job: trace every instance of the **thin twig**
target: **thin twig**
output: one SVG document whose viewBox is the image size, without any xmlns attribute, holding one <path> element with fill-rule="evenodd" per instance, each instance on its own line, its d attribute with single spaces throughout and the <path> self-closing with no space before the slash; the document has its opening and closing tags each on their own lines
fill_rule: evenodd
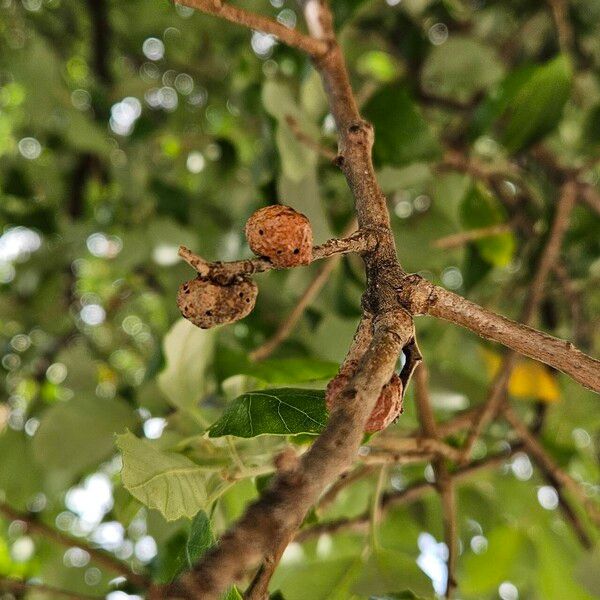
<svg viewBox="0 0 600 600">
<path fill-rule="evenodd" d="M 93 547 L 78 538 L 74 538 L 55 529 L 36 519 L 33 515 L 16 510 L 5 503 L 0 503 L 0 513 L 6 518 L 13 521 L 17 520 L 26 524 L 28 530 L 41 535 L 67 548 L 78 547 L 85 550 L 96 564 L 106 569 L 124 576 L 129 582 L 145 590 L 149 586 L 150 581 L 146 576 L 133 572 L 130 567 L 113 556 L 103 551 Z"/>
<path fill-rule="evenodd" d="M 583 488 L 555 462 L 535 436 L 530 432 L 511 406 L 507 404 L 502 409 L 503 416 L 515 431 L 521 440 L 527 452 L 533 457 L 535 461 L 542 470 L 554 480 L 559 487 L 563 487 L 571 493 L 586 509 L 588 515 L 595 524 L 600 528 L 600 509 L 586 494 Z"/>
<path fill-rule="evenodd" d="M 432 243 L 432 247 L 440 249 L 451 249 L 462 246 L 470 242 L 496 235 L 507 233 L 512 231 L 512 227 L 511 223 L 502 223 L 485 227 L 463 231 L 459 233 L 443 237 L 436 240 Z"/>
<path fill-rule="evenodd" d="M 232 23 L 244 26 L 250 29 L 270 34 L 289 46 L 296 48 L 316 58 L 325 54 L 328 50 L 328 45 L 322 41 L 301 33 L 267 17 L 224 3 L 220 0 L 178 0 L 179 4 L 222 18 Z"/>
<path fill-rule="evenodd" d="M 560 48 L 563 52 L 568 53 L 572 52 L 573 32 L 571 24 L 569 20 L 568 8 L 568 4 L 567 0 L 547 0 L 551 10 L 556 26 Z"/>
<path fill-rule="evenodd" d="M 53 587 L 40 583 L 28 582 L 5 577 L 0 577 L 0 590 L 7 592 L 12 592 L 18 594 L 26 594 L 32 592 L 39 592 L 49 594 L 56 598 L 64 598 L 72 600 L 101 600 L 100 597 L 81 594 Z"/>
<path fill-rule="evenodd" d="M 306 527 L 299 532 L 294 539 L 299 543 L 323 534 L 333 534 L 339 531 L 351 531 L 364 532 L 368 526 L 369 520 L 369 510 L 356 517 L 323 522 Z M 384 513 L 393 507 L 408 504 L 421 499 L 430 492 L 435 490 L 435 484 L 427 481 L 422 481 L 411 485 L 404 490 L 385 493 L 381 500 L 382 508 Z M 512 446 L 510 453 L 497 454 L 481 460 L 475 461 L 458 469 L 451 474 L 456 482 L 463 481 L 470 478 L 476 473 L 505 463 L 511 454 L 523 448 L 522 443 Z"/>
<path fill-rule="evenodd" d="M 209 262 L 194 253 L 184 246 L 180 246 L 179 254 L 190 266 L 196 270 L 201 277 L 208 278 L 222 283 L 226 283 L 238 277 L 282 268 L 275 265 L 269 260 L 264 258 L 258 258 L 228 262 Z M 341 239 L 335 238 L 329 240 L 323 244 L 313 247 L 312 254 L 312 262 L 349 253 L 364 253 L 376 247 L 378 240 L 374 234 L 364 230 Z"/>
<path fill-rule="evenodd" d="M 373 441 L 370 448 L 406 454 L 415 453 L 436 454 L 447 458 L 451 460 L 457 460 L 461 455 L 460 450 L 449 445 L 441 441 L 435 437 L 420 437 L 397 438 L 399 437 L 382 437 Z"/>
<path fill-rule="evenodd" d="M 436 481 L 436 485 L 441 499 L 443 520 L 445 541 L 448 548 L 447 575 L 445 598 L 451 598 L 457 585 L 456 576 L 456 566 L 458 551 L 457 512 L 455 487 L 451 476 L 441 455 L 434 461 L 433 465 Z M 423 434 L 435 439 L 439 439 L 439 434 L 429 395 L 428 374 L 425 364 L 421 363 L 415 371 L 415 400 Z"/>
<path fill-rule="evenodd" d="M 332 485 L 320 499 L 316 507 L 316 512 L 321 513 L 327 509 L 337 498 L 341 491 L 356 482 L 370 475 L 375 472 L 376 466 L 363 464 L 344 474 Z"/>
<path fill-rule="evenodd" d="M 600 193 L 590 184 L 586 183 L 578 182 L 578 187 L 580 194 L 580 198 L 591 208 L 600 216 Z"/>
<path fill-rule="evenodd" d="M 573 183 L 569 182 L 563 185 L 551 228 L 532 281 L 530 285 L 525 303 L 521 313 L 521 322 L 527 324 L 531 323 L 543 298 L 545 286 L 548 276 L 560 257 L 560 250 L 564 236 L 569 226 L 569 218 L 576 199 L 576 188 Z M 495 378 L 486 404 L 478 419 L 473 425 L 464 448 L 464 454 L 465 460 L 469 457 L 476 442 L 485 428 L 497 412 L 505 398 L 509 380 L 518 358 L 513 350 L 505 355 L 498 373 Z M 598 379 L 598 371 L 595 378 Z"/>
<path fill-rule="evenodd" d="M 296 138 L 303 143 L 303 144 L 331 162 L 335 160 L 337 156 L 336 152 L 324 146 L 303 131 L 297 119 L 296 119 L 291 115 L 286 115 L 286 121 Z"/>
</svg>

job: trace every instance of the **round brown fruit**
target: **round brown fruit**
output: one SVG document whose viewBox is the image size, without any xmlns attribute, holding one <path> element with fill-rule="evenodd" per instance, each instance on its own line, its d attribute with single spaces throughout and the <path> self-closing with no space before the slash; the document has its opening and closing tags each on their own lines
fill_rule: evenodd
<svg viewBox="0 0 600 600">
<path fill-rule="evenodd" d="M 309 264 L 312 259 L 312 247 L 313 239 L 311 226 L 307 217 L 291 208 L 283 205 L 273 205 L 258 210 L 248 219 L 245 229 L 246 238 L 251 249 L 257 256 L 266 257 L 277 267 L 290 267 Z"/>
<path fill-rule="evenodd" d="M 365 433 L 374 433 L 382 430 L 388 427 L 401 413 L 403 409 L 402 404 L 403 385 L 399 376 L 395 373 L 388 383 L 384 386 L 376 403 L 365 425 Z M 329 382 L 326 392 L 326 402 L 328 410 L 331 412 L 341 397 L 341 393 L 348 384 L 358 364 L 354 363 L 344 365 L 338 374 Z"/>
<path fill-rule="evenodd" d="M 180 286 L 177 297 L 177 303 L 183 316 L 197 326 L 206 329 L 240 320 L 249 314 L 255 306 L 258 290 L 256 284 L 250 280 L 245 278 L 227 285 L 219 285 L 213 282 L 198 278 L 188 281 Z"/>
</svg>

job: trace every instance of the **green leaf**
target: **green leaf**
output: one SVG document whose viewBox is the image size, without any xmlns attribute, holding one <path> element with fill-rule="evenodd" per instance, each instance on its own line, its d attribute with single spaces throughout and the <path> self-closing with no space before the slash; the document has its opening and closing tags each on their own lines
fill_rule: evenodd
<svg viewBox="0 0 600 600">
<path fill-rule="evenodd" d="M 23 432 L 18 432 L 7 428 L 0 436 L 0 453 L 2 468 L 0 468 L 0 497 L 3 492 L 7 502 L 20 509 L 26 508 L 28 500 L 37 492 L 41 491 L 42 474 L 32 455 L 31 448 L 27 438 Z"/>
<path fill-rule="evenodd" d="M 436 157 L 439 151 L 439 145 L 404 86 L 393 84 L 381 88 L 366 104 L 363 111 L 366 118 L 372 122 L 375 130 L 375 145 L 373 151 L 375 161 L 377 165 L 402 165 Z"/>
<path fill-rule="evenodd" d="M 422 75 L 422 86 L 425 91 L 441 97 L 448 98 L 464 102 L 471 100 L 479 92 L 488 89 L 499 81 L 504 75 L 503 65 L 490 45 L 471 38 L 459 36 L 452 36 L 443 44 L 432 48 L 423 66 Z"/>
<path fill-rule="evenodd" d="M 541 66 L 524 66 L 510 73 L 502 83 L 494 96 L 490 97 L 481 108 L 475 118 L 474 129 L 475 134 L 484 132 L 494 122 L 503 124 L 502 142 L 512 154 L 519 151 L 538 140 L 554 129 L 561 119 L 564 107 L 570 95 L 573 77 L 571 64 L 567 56 L 561 55 Z"/>
<path fill-rule="evenodd" d="M 407 587 L 420 594 L 432 594 L 432 585 L 430 580 L 417 565 L 415 560 L 412 556 L 398 551 L 385 549 L 378 549 L 373 552 L 366 563 L 359 579 L 353 587 L 354 592 L 361 595 L 376 594 L 385 594 L 390 590 Z"/>
<path fill-rule="evenodd" d="M 597 546 L 592 552 L 586 554 L 578 563 L 574 571 L 575 578 L 588 592 L 600 598 L 600 547 Z"/>
<path fill-rule="evenodd" d="M 336 30 L 341 29 L 346 22 L 350 21 L 355 14 L 359 11 L 362 5 L 366 4 L 369 0 L 337 0 L 332 3 L 332 7 L 334 18 L 334 22 Z"/>
<path fill-rule="evenodd" d="M 325 403 L 325 392 L 321 390 L 282 388 L 249 392 L 238 397 L 228 406 L 223 415 L 209 430 L 209 437 L 218 437 L 229 435 L 248 438 L 264 434 L 287 435 L 305 433 L 318 433 L 322 431 L 327 421 L 327 413 Z"/>
<path fill-rule="evenodd" d="M 272 589 L 281 591 L 286 600 L 334 600 L 346 600 L 351 597 L 350 588 L 358 573 L 362 563 L 361 558 L 351 557 L 336 558 L 316 560 L 305 560 L 300 562 L 280 565 L 273 576 Z"/>
<path fill-rule="evenodd" d="M 263 86 L 262 99 L 265 110 L 277 120 L 275 139 L 281 163 L 281 173 L 278 179 L 278 193 L 283 202 L 306 215 L 311 222 L 315 240 L 324 240 L 331 236 L 327 218 L 320 197 L 320 190 L 317 178 L 317 153 L 299 140 L 286 121 L 288 116 L 293 116 L 303 131 L 313 139 L 318 140 L 320 133 L 319 128 L 306 116 L 293 96 L 289 85 L 269 79 Z"/>
<path fill-rule="evenodd" d="M 524 541 L 524 536 L 517 528 L 506 526 L 495 528 L 489 535 L 487 551 L 481 554 L 468 553 L 463 559 L 462 563 L 463 575 L 461 579 L 461 591 L 465 594 L 470 594 L 479 597 L 492 591 L 503 581 L 509 579 L 514 565 L 519 557 L 519 551 Z"/>
<path fill-rule="evenodd" d="M 197 563 L 201 556 L 215 544 L 215 539 L 212 530 L 210 520 L 205 511 L 200 511 L 193 520 L 186 545 L 186 561 L 188 568 L 192 568 Z"/>
<path fill-rule="evenodd" d="M 536 574 L 536 587 L 541 598 L 567 598 L 571 600 L 593 600 L 598 598 L 597 594 L 589 591 L 584 582 L 581 586 L 577 577 L 573 576 L 576 569 L 573 558 L 573 553 L 564 543 L 561 537 L 550 531 L 545 531 L 543 527 L 538 527 L 532 537 L 536 547 L 539 564 Z"/>
<path fill-rule="evenodd" d="M 209 368 L 213 359 L 217 329 L 201 330 L 184 319 L 180 319 L 172 327 L 164 338 L 163 347 L 166 363 L 166 367 L 158 377 L 158 384 L 173 406 L 185 409 L 191 409 L 197 406 L 202 397 L 211 389 L 212 382 L 209 376 Z"/>
<path fill-rule="evenodd" d="M 508 120 L 503 137 L 503 142 L 510 152 L 515 152 L 539 139 L 555 128 L 562 116 L 563 109 L 570 95 L 573 75 L 570 60 L 565 54 L 558 57 L 535 70 L 529 79 L 518 91 L 511 102 L 508 114 Z"/>
<path fill-rule="evenodd" d="M 107 459 L 114 450 L 114 434 L 121 432 L 128 427 L 133 427 L 139 420 L 134 411 L 122 401 L 115 399 L 104 399 L 88 396 L 81 396 L 67 402 L 54 405 L 44 413 L 39 427 L 33 439 L 33 450 L 38 463 L 48 469 L 62 472 L 69 478 L 75 476 Z"/>
<path fill-rule="evenodd" d="M 262 361 L 258 363 L 251 363 L 242 372 L 242 373 L 262 380 L 270 384 L 289 384 L 313 381 L 329 380 L 337 373 L 339 365 L 332 361 L 327 361 L 316 358 L 287 358 L 285 359 L 270 359 Z"/>
<path fill-rule="evenodd" d="M 582 134 L 582 141 L 593 148 L 597 148 L 600 144 L 600 104 L 596 104 L 590 111 L 586 118 Z"/>
<path fill-rule="evenodd" d="M 208 505 L 207 477 L 209 470 L 198 465 L 182 455 L 171 452 L 162 452 L 148 441 L 139 439 L 130 432 L 117 436 L 117 445 L 123 456 L 123 467 L 121 473 L 123 485 L 135 498 L 150 508 L 158 509 L 168 522 L 183 517 L 191 518 Z"/>
<path fill-rule="evenodd" d="M 463 200 L 460 211 L 462 224 L 467 229 L 474 229 L 488 226 L 504 222 L 506 217 L 504 210 L 493 194 L 479 184 L 472 187 Z M 505 267 L 513 258 L 516 243 L 513 232 L 507 232 L 480 239 L 474 242 L 482 258 L 493 266 Z"/>
<path fill-rule="evenodd" d="M 483 259 L 474 244 L 468 244 L 465 250 L 462 269 L 464 292 L 468 292 L 483 280 L 492 269 L 492 265 Z"/>
<path fill-rule="evenodd" d="M 243 597 L 237 588 L 238 587 L 232 586 L 221 598 L 221 600 L 243 600 Z"/>
<path fill-rule="evenodd" d="M 249 361 L 247 354 L 224 346 L 218 346 L 215 358 L 215 368 L 221 381 L 236 375 L 245 375 L 272 385 L 285 385 L 317 381 L 329 380 L 336 374 L 339 367 L 339 363 L 310 357 L 302 357 L 275 359 L 268 359 L 257 362 Z"/>
<path fill-rule="evenodd" d="M 159 552 L 157 563 L 153 572 L 154 579 L 163 584 L 170 583 L 184 571 L 192 569 L 206 551 L 214 545 L 215 541 L 212 531 L 210 521 L 205 511 L 201 510 L 192 521 L 188 535 L 181 531 L 169 539 L 163 551 Z"/>
<path fill-rule="evenodd" d="M 400 66 L 393 56 L 387 53 L 377 50 L 372 50 L 361 55 L 357 61 L 356 66 L 357 72 L 364 76 L 368 76 L 382 83 L 388 83 L 397 78 L 400 73 Z"/>
</svg>

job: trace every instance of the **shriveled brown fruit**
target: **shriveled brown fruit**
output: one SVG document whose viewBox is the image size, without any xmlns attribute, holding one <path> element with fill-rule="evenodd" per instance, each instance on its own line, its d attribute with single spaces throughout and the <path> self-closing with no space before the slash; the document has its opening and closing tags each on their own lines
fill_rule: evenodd
<svg viewBox="0 0 600 600">
<path fill-rule="evenodd" d="M 178 291 L 177 303 L 183 316 L 197 326 L 206 329 L 240 320 L 249 314 L 254 308 L 258 292 L 258 288 L 254 282 L 248 279 L 243 279 L 227 285 L 219 285 L 213 282 L 197 278 L 181 285 Z"/>
<path fill-rule="evenodd" d="M 401 413 L 403 409 L 402 403 L 403 387 L 402 381 L 398 375 L 394 374 L 389 381 L 383 388 L 374 408 L 365 425 L 365 433 L 374 433 L 382 430 L 388 427 Z M 355 361 L 351 361 L 343 366 L 339 373 L 329 383 L 326 390 L 326 404 L 329 411 L 331 412 L 341 398 L 341 393 L 348 384 L 358 365 Z"/>
<path fill-rule="evenodd" d="M 309 264 L 312 259 L 312 246 L 313 242 L 312 229 L 308 218 L 290 207 L 279 205 L 273 205 L 258 210 L 248 219 L 245 229 L 246 238 L 251 249 L 256 255 L 268 258 L 275 265 L 281 267 L 290 267 Z"/>
</svg>

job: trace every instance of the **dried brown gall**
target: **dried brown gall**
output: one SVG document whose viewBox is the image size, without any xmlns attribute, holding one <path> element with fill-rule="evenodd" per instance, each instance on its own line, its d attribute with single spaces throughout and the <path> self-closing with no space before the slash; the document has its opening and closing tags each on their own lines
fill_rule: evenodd
<svg viewBox="0 0 600 600">
<path fill-rule="evenodd" d="M 399 376 L 395 373 L 382 390 L 374 408 L 365 426 L 365 433 L 374 433 L 383 430 L 396 420 L 403 410 L 402 402 L 403 390 L 403 385 Z M 326 404 L 330 413 L 342 397 L 342 392 L 349 382 L 353 374 L 357 367 L 357 363 L 351 363 L 343 367 L 335 378 L 330 381 L 327 387 L 326 394 Z"/>
<path fill-rule="evenodd" d="M 246 238 L 251 249 L 257 256 L 266 257 L 277 267 L 291 267 L 310 264 L 312 260 L 312 246 L 313 242 L 312 229 L 308 218 L 302 214 L 289 207 L 280 205 L 272 205 L 259 210 L 252 215 L 247 222 L 245 229 Z"/>
<path fill-rule="evenodd" d="M 197 326 L 206 329 L 240 320 L 249 314 L 254 308 L 258 292 L 256 284 L 247 278 L 227 285 L 219 285 L 213 282 L 197 278 L 181 285 L 178 291 L 177 304 L 183 316 Z"/>
</svg>

